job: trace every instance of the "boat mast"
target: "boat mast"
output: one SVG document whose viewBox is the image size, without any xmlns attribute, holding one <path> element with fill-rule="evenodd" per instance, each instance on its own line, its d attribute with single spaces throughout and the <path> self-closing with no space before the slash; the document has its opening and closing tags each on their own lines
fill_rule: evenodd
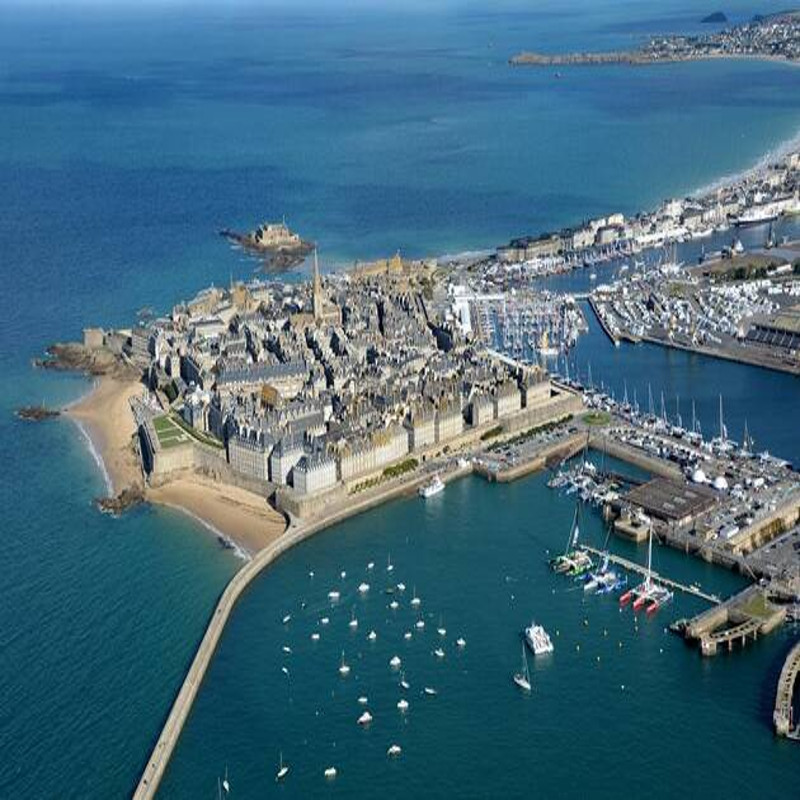
<svg viewBox="0 0 800 800">
<path fill-rule="evenodd" d="M 572 524 L 570 530 L 566 548 L 564 554 L 566 557 L 577 541 L 579 533 L 579 526 L 578 522 L 579 518 L 580 500 L 576 500 L 576 506 Z"/>
<path fill-rule="evenodd" d="M 648 410 L 650 418 L 654 417 L 654 405 L 651 385 L 648 381 Z"/>
<path fill-rule="evenodd" d="M 721 442 L 724 443 L 726 439 L 725 428 L 723 417 L 723 402 L 722 393 L 719 396 L 719 437 Z"/>
<path fill-rule="evenodd" d="M 645 580 L 645 587 L 649 590 L 651 584 L 652 562 L 652 522 L 650 526 L 648 545 L 648 562 L 646 575 Z"/>
</svg>

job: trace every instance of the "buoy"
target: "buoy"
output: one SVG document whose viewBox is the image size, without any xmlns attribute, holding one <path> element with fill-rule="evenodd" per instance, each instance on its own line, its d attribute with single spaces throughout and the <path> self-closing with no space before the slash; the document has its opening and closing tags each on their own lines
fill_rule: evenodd
<svg viewBox="0 0 800 800">
<path fill-rule="evenodd" d="M 578 644 L 576 644 L 576 651 L 580 651 L 580 645 Z"/>
</svg>

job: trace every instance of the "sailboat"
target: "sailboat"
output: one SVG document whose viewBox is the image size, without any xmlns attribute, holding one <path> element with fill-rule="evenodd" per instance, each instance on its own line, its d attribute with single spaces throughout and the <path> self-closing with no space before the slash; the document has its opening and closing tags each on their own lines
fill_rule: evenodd
<svg viewBox="0 0 800 800">
<path fill-rule="evenodd" d="M 646 612 L 649 616 L 656 611 L 663 605 L 671 600 L 673 596 L 672 592 L 652 579 L 652 546 L 653 534 L 651 526 L 648 541 L 648 562 L 644 581 L 626 592 L 620 597 L 620 605 L 624 606 L 633 600 L 633 609 L 637 611 L 647 605 Z"/>
<path fill-rule="evenodd" d="M 744 431 L 741 450 L 740 452 L 742 456 L 748 457 L 753 455 L 754 441 L 749 433 L 747 421 L 745 418 Z"/>
<path fill-rule="evenodd" d="M 725 452 L 731 449 L 735 444 L 728 439 L 728 431 L 724 422 L 723 409 L 723 398 L 721 394 L 719 396 L 719 429 L 718 436 L 712 443 L 716 445 L 720 451 Z"/>
<path fill-rule="evenodd" d="M 579 525 L 580 501 L 576 501 L 575 513 L 564 553 L 550 560 L 550 565 L 553 572 L 577 576 L 592 568 L 593 563 L 589 555 L 583 550 L 577 549 L 579 537 Z"/>
<path fill-rule="evenodd" d="M 219 779 L 218 780 L 218 796 L 222 798 L 223 794 L 226 796 L 230 793 L 230 785 L 228 777 L 228 768 L 226 764 L 225 771 L 225 775 L 220 784 Z"/>
<path fill-rule="evenodd" d="M 531 692 L 531 686 L 527 656 L 525 650 L 525 645 L 523 642 L 522 647 L 522 667 L 521 671 L 514 674 L 513 679 L 514 683 L 525 692 Z"/>
<path fill-rule="evenodd" d="M 350 666 L 346 663 L 344 651 L 342 651 L 341 658 L 341 662 L 339 667 L 339 671 L 340 675 L 344 677 L 350 674 Z"/>
<path fill-rule="evenodd" d="M 276 781 L 280 781 L 285 778 L 289 771 L 289 766 L 284 764 L 281 751 L 279 755 L 279 766 L 278 770 L 276 774 Z"/>
</svg>

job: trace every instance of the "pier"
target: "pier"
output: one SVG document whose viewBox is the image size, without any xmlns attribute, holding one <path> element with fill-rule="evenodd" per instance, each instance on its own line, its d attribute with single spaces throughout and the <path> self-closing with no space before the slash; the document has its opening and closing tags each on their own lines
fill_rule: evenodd
<svg viewBox="0 0 800 800">
<path fill-rule="evenodd" d="M 668 587 L 699 598 L 713 604 L 719 604 L 720 600 L 718 596 L 706 593 L 697 586 L 689 585 L 664 577 L 652 570 L 650 575 L 653 580 Z M 609 561 L 629 571 L 645 576 L 647 575 L 647 568 L 638 563 L 613 554 L 607 553 L 587 545 L 582 545 L 582 549 L 600 558 L 607 557 Z"/>
<path fill-rule="evenodd" d="M 300 523 L 290 527 L 273 543 L 260 551 L 235 574 L 221 595 L 187 674 L 182 684 L 152 752 L 148 759 L 133 796 L 133 800 L 153 800 L 164 775 L 231 613 L 238 600 L 256 577 L 277 558 L 300 542 L 338 522 L 382 503 L 392 497 L 416 491 L 430 476 L 426 473 L 370 494 L 360 501 L 355 500 L 321 518 L 307 524 Z M 472 474 L 471 465 L 439 473 L 445 483 Z"/>
<path fill-rule="evenodd" d="M 728 652 L 732 651 L 737 642 L 744 648 L 748 641 L 756 641 L 759 636 L 768 634 L 782 623 L 785 617 L 785 608 L 770 605 L 763 589 L 756 584 L 752 584 L 715 607 L 699 614 L 687 622 L 684 627 L 684 635 L 687 640 L 695 640 L 699 642 L 701 653 L 705 656 L 715 656 L 721 646 L 727 646 Z"/>
<path fill-rule="evenodd" d="M 793 728 L 793 697 L 797 676 L 800 671 L 800 641 L 798 641 L 789 652 L 782 669 L 778 683 L 773 720 L 776 734 L 800 741 L 800 728 Z"/>
</svg>

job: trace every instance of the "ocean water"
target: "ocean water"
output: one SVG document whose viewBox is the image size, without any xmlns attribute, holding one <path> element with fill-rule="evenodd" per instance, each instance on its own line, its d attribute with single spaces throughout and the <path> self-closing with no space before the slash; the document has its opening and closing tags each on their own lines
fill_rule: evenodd
<svg viewBox="0 0 800 800">
<path fill-rule="evenodd" d="M 612 210 L 634 211 L 750 166 L 800 129 L 800 87 L 795 70 L 781 65 L 733 63 L 553 72 L 509 69 L 505 59 L 523 47 L 553 50 L 629 46 L 653 31 L 697 29 L 698 10 L 687 0 L 671 0 L 654 8 L 635 2 L 572 0 L 538 5 L 437 3 L 411 6 L 227 4 L 197 11 L 176 5 L 61 7 L 0 2 L 0 369 L 0 440 L 5 444 L 0 619 L 0 796 L 124 798 L 132 790 L 219 593 L 239 563 L 196 524 L 173 512 L 145 507 L 116 521 L 97 512 L 90 501 L 104 490 L 102 475 L 77 428 L 67 421 L 25 425 L 11 414 L 23 402 L 66 403 L 89 389 L 87 380 L 35 372 L 29 363 L 51 340 L 77 338 L 85 325 L 127 326 L 143 305 L 163 310 L 205 285 L 250 276 L 255 268 L 215 233 L 279 216 L 319 243 L 326 267 L 396 251 L 418 256 L 490 247 L 510 237 Z M 584 760 L 617 770 L 632 757 L 635 773 L 618 778 L 642 786 L 647 771 L 662 769 L 662 786 L 688 785 L 676 748 L 705 746 L 724 765 L 742 753 L 718 732 L 742 731 L 757 772 L 793 776 L 792 750 L 770 738 L 769 705 L 786 633 L 737 656 L 705 664 L 651 624 L 632 634 L 632 622 L 601 601 L 588 611 L 587 658 L 564 663 L 583 621 L 580 604 L 541 569 L 543 549 L 562 540 L 569 511 L 533 480 L 492 488 L 471 480 L 447 490 L 438 507 L 401 502 L 340 526 L 288 556 L 255 585 L 235 615 L 162 793 L 166 796 L 212 796 L 216 776 L 227 762 L 243 797 L 269 786 L 280 747 L 294 765 L 291 791 L 314 795 L 334 741 L 347 752 L 336 792 L 440 794 L 459 777 L 479 795 L 501 787 L 514 794 L 513 771 L 534 768 L 544 787 L 543 763 L 566 782 L 570 765 Z M 310 685 L 307 695 L 280 682 L 278 608 L 319 596 L 305 582 L 309 563 L 328 584 L 341 567 L 357 573 L 370 552 L 377 562 L 390 548 L 402 572 L 470 643 L 465 654 L 432 665 L 423 645 L 410 656 L 412 667 L 441 685 L 440 705 L 414 708 L 405 728 L 396 724 L 381 657 L 363 665 L 382 703 L 373 732 L 356 731 L 346 693 L 326 700 L 324 721 L 306 724 L 335 677 L 336 649 L 304 653 L 307 618 L 297 613 L 298 676 Z M 614 350 L 595 329 L 576 351 L 580 369 L 591 360 L 595 380 L 652 388 L 696 400 L 706 428 L 713 423 L 716 394 L 724 389 L 729 429 L 737 435 L 746 416 L 759 445 L 796 460 L 800 453 L 797 426 L 787 425 L 800 401 L 795 378 L 647 347 Z M 566 643 L 529 702 L 508 693 L 508 677 L 519 657 L 515 632 L 532 612 L 562 630 Z M 615 759 L 608 733 L 636 740 L 643 724 L 668 745 L 666 760 L 645 746 Z M 384 730 L 408 737 L 406 758 L 386 771 Z M 727 587 L 732 577 L 677 560 L 669 567 Z M 588 633 L 601 623 L 626 645 L 621 659 Z M 365 620 L 385 627 L 377 592 L 364 607 Z M 597 652 L 607 672 L 593 672 L 588 655 Z M 507 574 L 519 582 L 519 600 L 512 604 Z M 737 1 L 729 12 L 744 20 L 751 9 Z M 617 697 L 615 685 L 628 682 L 637 691 Z M 278 736 L 276 707 L 287 731 Z"/>
<path fill-rule="evenodd" d="M 774 739 L 770 727 L 773 690 L 791 632 L 783 631 L 742 652 L 706 660 L 664 628 L 671 618 L 698 612 L 703 604 L 683 597 L 651 619 L 618 608 L 616 597 L 585 597 L 580 586 L 550 572 L 545 559 L 564 548 L 572 520 L 573 501 L 546 488 L 544 475 L 507 485 L 488 485 L 479 478 L 462 479 L 431 501 L 404 499 L 330 530 L 291 551 L 254 584 L 231 621 L 164 780 L 160 796 L 173 799 L 212 796 L 218 778 L 227 772 L 235 797 L 481 797 L 578 796 L 617 797 L 621 791 L 650 796 L 779 797 L 800 778 L 795 747 Z M 658 569 L 727 595 L 741 585 L 741 578 L 658 547 L 653 557 Z M 531 662 L 533 694 L 524 697 L 510 680 L 521 663 L 520 631 L 533 618 L 545 625 L 554 639 L 555 653 Z M 582 518 L 582 537 L 600 547 L 605 535 L 601 520 L 594 514 Z M 383 589 L 400 581 L 407 586 L 394 612 Z M 374 720 L 365 730 L 356 723 L 365 695 Z M 280 752 L 291 770 L 282 786 L 274 782 Z M 397 653 L 410 690 L 399 687 L 401 675 L 387 663 Z M 352 671 L 346 679 L 337 674 L 342 651 Z M 394 742 L 404 749 L 398 760 L 387 759 L 386 750 Z M 645 548 L 614 545 L 642 561 Z M 326 781 L 322 771 L 331 764 L 339 770 L 335 782 Z M 333 587 L 341 591 L 341 600 L 332 606 L 326 595 Z M 422 602 L 419 613 L 409 603 L 414 590 Z M 395 706 L 402 696 L 410 703 L 404 715 Z M 371 585 L 366 597 L 356 590 L 362 579 Z M 453 644 L 458 635 L 467 639 L 463 651 Z M 421 613 L 426 625 L 421 633 L 414 626 Z M 379 634 L 374 644 L 365 638 L 371 628 Z M 438 691 L 434 698 L 422 694 L 426 685 Z M 355 632 L 347 624 L 354 613 L 359 623 Z M 441 660 L 432 653 L 440 645 L 446 653 Z M 394 572 L 384 571 L 390 556 Z"/>
</svg>

